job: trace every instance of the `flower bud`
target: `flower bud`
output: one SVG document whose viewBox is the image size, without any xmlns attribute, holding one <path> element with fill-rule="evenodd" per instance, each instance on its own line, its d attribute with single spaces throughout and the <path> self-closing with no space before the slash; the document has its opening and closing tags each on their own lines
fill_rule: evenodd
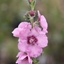
<svg viewBox="0 0 64 64">
<path fill-rule="evenodd" d="M 34 11 L 30 11 L 29 14 L 32 16 L 34 16 L 35 12 Z"/>
<path fill-rule="evenodd" d="M 28 0 L 30 4 L 33 0 Z"/>
</svg>

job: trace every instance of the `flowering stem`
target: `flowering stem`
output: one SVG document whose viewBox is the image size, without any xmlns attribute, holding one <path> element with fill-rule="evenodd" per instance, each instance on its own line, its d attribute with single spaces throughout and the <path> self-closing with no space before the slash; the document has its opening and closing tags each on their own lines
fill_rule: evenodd
<svg viewBox="0 0 64 64">
<path fill-rule="evenodd" d="M 36 2 L 35 0 L 28 0 L 29 2 L 30 7 L 31 11 L 34 11 L 35 6 Z M 34 17 L 32 15 L 31 17 L 29 13 L 29 15 L 30 21 L 32 25 L 33 28 Z"/>
<path fill-rule="evenodd" d="M 28 0 L 29 2 L 30 7 L 31 11 L 34 11 L 36 2 L 36 0 Z M 30 13 L 29 15 L 29 19 L 32 25 L 33 28 L 34 16 L 30 16 Z M 33 64 L 38 64 L 38 63 L 37 59 L 33 58 Z"/>
<path fill-rule="evenodd" d="M 36 0 L 28 0 L 29 2 L 30 7 L 32 11 L 34 10 L 36 2 Z"/>
</svg>

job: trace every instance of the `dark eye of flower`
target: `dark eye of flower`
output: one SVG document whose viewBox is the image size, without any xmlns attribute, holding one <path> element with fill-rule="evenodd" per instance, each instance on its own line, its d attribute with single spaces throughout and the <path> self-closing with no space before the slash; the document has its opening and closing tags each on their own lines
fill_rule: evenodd
<svg viewBox="0 0 64 64">
<path fill-rule="evenodd" d="M 38 41 L 36 37 L 32 35 L 32 36 L 27 37 L 27 43 L 30 44 L 34 45 L 37 41 Z"/>
</svg>

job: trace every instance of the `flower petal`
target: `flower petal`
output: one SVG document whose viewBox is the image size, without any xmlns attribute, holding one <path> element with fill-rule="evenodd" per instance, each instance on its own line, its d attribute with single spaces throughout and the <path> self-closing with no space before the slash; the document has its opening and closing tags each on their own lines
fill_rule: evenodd
<svg viewBox="0 0 64 64">
<path fill-rule="evenodd" d="M 34 26 L 34 29 L 33 27 L 30 34 L 36 36 L 38 36 L 40 31 L 42 30 L 37 26 Z"/>
<path fill-rule="evenodd" d="M 17 61 L 16 62 L 16 63 L 21 64 L 32 64 L 32 60 L 29 55 L 28 55 L 23 52 L 23 55 L 20 51 L 20 55 Z"/>
<path fill-rule="evenodd" d="M 28 54 L 28 62 L 31 64 L 32 64 L 32 60 Z"/>
<path fill-rule="evenodd" d="M 20 33 L 21 30 L 23 30 L 19 28 L 15 28 L 12 32 L 13 36 L 18 37 L 19 37 Z"/>
<path fill-rule="evenodd" d="M 48 26 L 46 19 L 43 15 L 40 14 L 39 10 L 37 11 L 38 13 L 38 17 L 40 24 L 43 29 L 44 34 L 45 33 L 49 33 L 48 32 L 47 30 Z"/>
<path fill-rule="evenodd" d="M 38 9 L 37 14 L 38 12 L 38 14 L 39 19 L 41 15 Z"/>
<path fill-rule="evenodd" d="M 31 27 L 30 23 L 26 22 L 23 22 L 19 24 L 19 26 L 12 31 L 13 35 L 13 36 L 18 37 L 22 39 L 25 39 L 29 33 L 31 28 Z"/>
<path fill-rule="evenodd" d="M 16 57 L 18 57 L 24 53 L 19 52 Z"/>
<path fill-rule="evenodd" d="M 28 46 L 27 50 L 27 54 L 28 53 L 30 57 L 36 58 L 36 57 L 40 56 L 40 55 L 42 52 L 42 48 L 41 48 L 36 45 L 34 46 L 30 45 L 32 46 Z"/>
<path fill-rule="evenodd" d="M 46 19 L 43 15 L 41 15 L 40 22 L 40 24 L 43 29 L 47 29 L 48 27 L 48 25 Z"/>
<path fill-rule="evenodd" d="M 21 22 L 18 26 L 18 28 L 27 28 L 31 29 L 31 24 L 28 22 Z"/>
<path fill-rule="evenodd" d="M 48 39 L 46 35 L 40 35 L 37 37 L 38 41 L 39 42 L 37 42 L 39 46 L 43 48 L 47 46 L 48 44 Z"/>
<path fill-rule="evenodd" d="M 26 40 L 20 40 L 19 38 L 18 48 L 19 50 L 25 52 L 26 50 L 27 44 Z"/>
</svg>

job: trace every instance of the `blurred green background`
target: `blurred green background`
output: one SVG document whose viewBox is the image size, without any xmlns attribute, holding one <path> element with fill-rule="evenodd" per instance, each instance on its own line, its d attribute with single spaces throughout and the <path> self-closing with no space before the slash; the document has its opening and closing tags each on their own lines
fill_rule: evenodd
<svg viewBox="0 0 64 64">
<path fill-rule="evenodd" d="M 44 52 L 40 58 L 39 56 L 39 64 L 64 64 L 64 0 L 36 0 L 36 6 L 35 10 L 40 10 L 41 14 L 43 14 L 46 18 L 49 26 L 48 29 L 49 33 L 47 35 L 49 39 L 48 48 L 47 46 L 44 50 Z M 17 38 L 15 38 L 11 35 L 13 34 L 11 33 L 14 28 L 18 26 L 18 24 L 22 21 L 24 21 L 23 15 L 27 12 L 25 11 L 29 11 L 30 8 L 29 7 L 28 0 L 0 0 L 0 64 L 15 64 L 16 58 L 17 60 L 16 56 L 18 52 L 17 45 Z"/>
</svg>

